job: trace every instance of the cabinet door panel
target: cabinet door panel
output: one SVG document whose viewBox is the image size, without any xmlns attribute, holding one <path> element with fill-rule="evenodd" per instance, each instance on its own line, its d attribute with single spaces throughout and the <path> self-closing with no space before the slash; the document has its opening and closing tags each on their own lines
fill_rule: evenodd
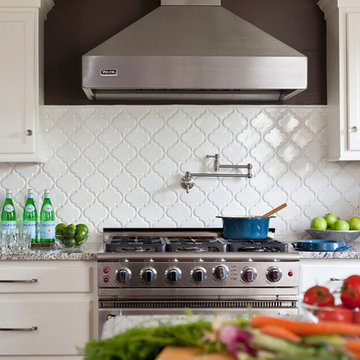
<svg viewBox="0 0 360 360">
<path fill-rule="evenodd" d="M 72 292 L 75 293 L 89 293 L 92 289 L 91 281 L 93 272 L 90 267 L 80 266 L 51 266 L 51 264 L 28 265 L 19 266 L 16 262 L 13 266 L 0 266 L 0 293 L 60 293 Z"/>
<path fill-rule="evenodd" d="M 354 274 L 360 274 L 360 264 L 358 259 L 316 259 L 312 260 L 302 259 L 300 263 L 300 293 L 304 292 L 309 288 L 315 285 L 320 285 L 328 287 L 333 291 L 339 291 L 343 280 L 347 277 Z"/>
<path fill-rule="evenodd" d="M 4 296 L 0 298 L 0 328 L 13 329 L 19 329 L 12 331 L 8 330 L 0 331 L 0 356 L 9 355 L 78 355 L 77 346 L 82 347 L 90 340 L 91 316 L 91 300 L 81 297 L 56 297 L 50 298 L 44 294 L 44 297 L 39 296 L 35 297 L 18 296 L 12 300 L 8 299 Z M 21 329 L 31 329 L 33 326 L 38 328 L 34 331 L 26 331 Z"/>
<path fill-rule="evenodd" d="M 347 13 L 347 40 L 348 48 L 347 46 L 348 85 L 348 130 L 348 150 L 353 151 L 360 150 L 360 13 Z"/>
<path fill-rule="evenodd" d="M 34 131 L 35 117 L 35 91 L 34 82 L 39 80 L 34 78 L 34 69 L 35 59 L 33 51 L 35 47 L 35 33 L 34 35 L 36 17 L 32 12 L 27 14 L 0 12 L 0 42 L 1 56 L 0 79 L 1 86 L 0 95 L 0 153 L 6 154 L 23 153 L 33 153 L 35 149 L 34 135 L 27 136 L 27 129 Z"/>
</svg>

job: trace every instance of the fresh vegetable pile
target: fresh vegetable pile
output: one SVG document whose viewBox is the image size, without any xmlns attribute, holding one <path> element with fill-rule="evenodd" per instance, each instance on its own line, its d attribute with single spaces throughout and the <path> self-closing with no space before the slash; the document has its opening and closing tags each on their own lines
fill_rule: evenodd
<svg viewBox="0 0 360 360">
<path fill-rule="evenodd" d="M 344 280 L 341 287 L 341 294 L 340 296 L 341 304 L 335 305 L 335 298 L 328 288 L 321 286 L 314 286 L 308 289 L 304 294 L 303 303 L 311 306 L 308 308 L 305 304 L 305 309 L 312 311 L 319 321 L 335 321 L 360 324 L 360 275 L 352 275 Z"/>
<path fill-rule="evenodd" d="M 202 353 L 219 352 L 231 353 L 236 360 L 310 360 L 351 360 L 360 359 L 360 340 L 355 340 L 352 336 L 360 336 L 360 325 L 329 322 L 309 323 L 261 315 L 256 315 L 249 319 L 240 318 L 230 319 L 215 318 L 212 323 L 201 319 L 197 321 L 178 325 L 172 325 L 159 320 L 159 325 L 154 327 L 135 327 L 110 339 L 89 342 L 83 352 L 84 360 L 154 360 L 162 349 L 166 346 L 197 346 Z"/>
</svg>

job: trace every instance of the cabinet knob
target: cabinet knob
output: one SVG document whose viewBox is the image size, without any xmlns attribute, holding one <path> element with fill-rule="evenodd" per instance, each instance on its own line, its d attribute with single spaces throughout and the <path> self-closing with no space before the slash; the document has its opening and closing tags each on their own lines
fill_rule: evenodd
<svg viewBox="0 0 360 360">
<path fill-rule="evenodd" d="M 357 133 L 358 131 L 358 127 L 356 126 L 352 126 L 350 130 L 352 133 Z"/>
<path fill-rule="evenodd" d="M 26 132 L 26 136 L 32 136 L 33 132 L 31 129 L 27 129 Z"/>
</svg>

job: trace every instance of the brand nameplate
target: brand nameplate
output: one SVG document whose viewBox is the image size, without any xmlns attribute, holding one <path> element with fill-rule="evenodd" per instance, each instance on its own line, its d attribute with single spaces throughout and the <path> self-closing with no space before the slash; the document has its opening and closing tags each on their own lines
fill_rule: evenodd
<svg viewBox="0 0 360 360">
<path fill-rule="evenodd" d="M 114 77 L 118 76 L 118 74 L 117 70 L 113 69 L 103 69 L 101 70 L 100 71 L 100 76 L 107 77 Z"/>
</svg>

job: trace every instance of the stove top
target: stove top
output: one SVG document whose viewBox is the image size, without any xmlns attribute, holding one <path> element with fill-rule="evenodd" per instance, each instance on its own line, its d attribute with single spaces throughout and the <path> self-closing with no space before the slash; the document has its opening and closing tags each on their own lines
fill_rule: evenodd
<svg viewBox="0 0 360 360">
<path fill-rule="evenodd" d="M 125 237 L 117 236 L 112 236 L 110 242 L 106 243 L 105 248 L 106 252 L 134 253 L 160 252 L 165 252 L 166 244 L 164 238 L 151 236 L 147 237 L 139 236 L 123 236 Z"/>
<path fill-rule="evenodd" d="M 147 253 L 162 252 L 179 253 L 232 252 L 288 252 L 288 245 L 269 237 L 261 240 L 252 240 L 244 239 L 238 240 L 224 239 L 222 236 L 222 229 L 218 228 L 198 229 L 199 228 L 165 229 L 134 229 L 130 228 L 124 229 L 118 229 L 104 228 L 104 239 L 106 252 L 129 253 Z M 274 233 L 274 229 L 270 229 L 269 234 Z"/>
</svg>

